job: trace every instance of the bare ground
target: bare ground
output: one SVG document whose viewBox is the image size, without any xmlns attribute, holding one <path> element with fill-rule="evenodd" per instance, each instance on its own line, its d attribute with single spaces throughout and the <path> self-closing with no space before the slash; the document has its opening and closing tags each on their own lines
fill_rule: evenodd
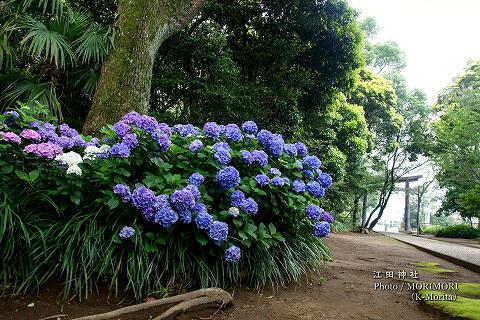
<svg viewBox="0 0 480 320">
<path fill-rule="evenodd" d="M 395 240 L 379 235 L 333 234 L 326 240 L 334 253 L 334 261 L 329 262 L 321 274 L 313 276 L 297 284 L 292 284 L 275 292 L 268 290 L 259 292 L 245 288 L 234 288 L 229 290 L 234 296 L 234 305 L 225 310 L 206 309 L 200 312 L 185 314 L 177 317 L 181 320 L 193 319 L 240 320 L 270 319 L 275 320 L 306 319 L 393 319 L 397 320 L 404 319 L 450 319 L 424 306 L 421 302 L 412 301 L 410 292 L 404 287 L 403 291 L 398 290 L 374 290 L 374 283 L 380 281 L 384 284 L 396 284 L 401 288 L 401 281 L 390 279 L 373 279 L 374 271 L 394 271 L 396 278 L 398 270 L 405 270 L 409 279 L 409 270 L 417 270 L 419 274 L 419 281 L 436 282 L 479 282 L 480 278 L 478 274 L 418 250 Z M 71 317 L 110 311 L 128 304 L 130 301 L 106 301 L 106 292 L 101 290 L 100 295 L 81 302 L 74 300 L 66 304 L 62 313 L 58 304 L 58 284 L 52 284 L 35 296 L 29 296 L 12 298 L 6 297 L 0 298 L 0 320 L 36 320 L 59 314 L 65 314 Z M 453 274 L 431 274 L 423 272 L 412 264 L 417 262 L 437 262 L 443 267 L 458 271 Z M 138 320 L 145 320 L 160 313 L 161 309 L 129 315 L 121 319 Z M 28 307 L 33 301 L 34 307 Z"/>
</svg>

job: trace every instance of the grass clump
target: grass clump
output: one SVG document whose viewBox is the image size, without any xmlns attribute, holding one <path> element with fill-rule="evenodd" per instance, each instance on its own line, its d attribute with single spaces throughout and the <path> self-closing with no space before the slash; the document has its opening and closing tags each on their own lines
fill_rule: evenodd
<svg viewBox="0 0 480 320">
<path fill-rule="evenodd" d="M 453 273 L 457 271 L 449 269 L 448 269 L 441 267 L 438 263 L 432 262 L 420 262 L 413 264 L 420 268 L 420 270 L 425 272 L 437 274 L 438 273 Z"/>
</svg>

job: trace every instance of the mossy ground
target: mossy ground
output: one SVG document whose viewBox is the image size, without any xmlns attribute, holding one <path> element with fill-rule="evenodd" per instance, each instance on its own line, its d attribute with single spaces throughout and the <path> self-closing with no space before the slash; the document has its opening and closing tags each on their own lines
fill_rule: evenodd
<svg viewBox="0 0 480 320">
<path fill-rule="evenodd" d="M 438 263 L 432 262 L 419 262 L 414 264 L 415 265 L 420 268 L 420 271 L 422 271 L 430 273 L 453 273 L 457 271 L 449 269 L 448 269 L 441 267 Z"/>
<path fill-rule="evenodd" d="M 456 301 L 442 301 L 426 300 L 425 303 L 437 309 L 441 310 L 447 314 L 453 317 L 460 317 L 468 319 L 476 320 L 480 320 L 480 299 L 469 298 L 458 295 Z M 458 285 L 460 289 L 454 292 L 461 292 L 460 285 L 461 285 L 465 288 L 472 288 L 472 285 L 475 286 L 475 292 L 480 295 L 480 284 L 471 284 L 463 283 Z M 430 294 L 438 296 L 442 296 L 442 294 L 447 292 L 438 291 L 420 290 L 419 293 L 423 295 Z"/>
</svg>

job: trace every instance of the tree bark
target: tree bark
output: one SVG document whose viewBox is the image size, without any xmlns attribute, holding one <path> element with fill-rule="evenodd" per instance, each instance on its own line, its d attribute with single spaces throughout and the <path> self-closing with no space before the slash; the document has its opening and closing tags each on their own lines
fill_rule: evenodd
<svg viewBox="0 0 480 320">
<path fill-rule="evenodd" d="M 175 32 L 185 27 L 199 11 L 205 0 L 151 0 L 147 1 L 141 0 L 119 0 L 117 14 L 119 18 L 116 23 L 117 35 L 115 42 L 115 49 L 109 55 L 103 66 L 95 95 L 93 99 L 92 107 L 88 115 L 83 129 L 84 133 L 90 134 L 97 131 L 107 124 L 116 122 L 125 114 L 132 110 L 141 113 L 148 113 L 153 66 L 156 54 L 161 44 Z"/>
</svg>

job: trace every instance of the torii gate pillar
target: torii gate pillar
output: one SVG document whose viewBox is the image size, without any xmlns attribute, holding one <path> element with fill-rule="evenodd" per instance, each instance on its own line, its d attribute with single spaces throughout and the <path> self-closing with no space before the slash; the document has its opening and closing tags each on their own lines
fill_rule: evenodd
<svg viewBox="0 0 480 320">
<path fill-rule="evenodd" d="M 398 178 L 398 182 L 405 182 L 405 197 L 404 218 L 404 230 L 408 233 L 412 232 L 411 231 L 410 220 L 410 204 L 409 200 L 410 182 L 413 182 L 418 180 L 423 177 L 421 176 L 423 175 L 417 175 L 419 176 L 415 176 L 403 177 L 399 179 Z"/>
</svg>

